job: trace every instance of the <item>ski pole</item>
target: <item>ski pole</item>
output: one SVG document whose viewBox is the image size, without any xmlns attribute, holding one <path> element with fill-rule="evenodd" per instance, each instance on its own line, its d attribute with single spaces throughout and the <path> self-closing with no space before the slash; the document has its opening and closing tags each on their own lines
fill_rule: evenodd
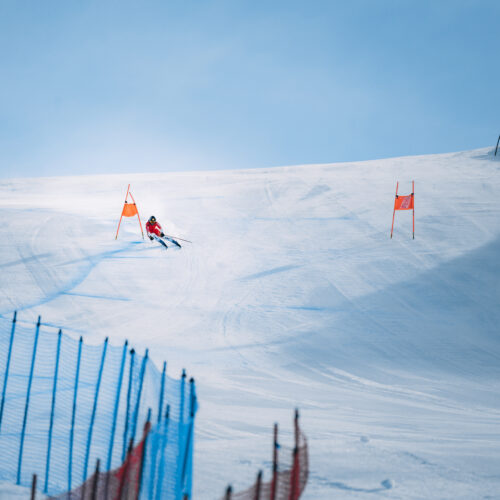
<svg viewBox="0 0 500 500">
<path fill-rule="evenodd" d="M 171 238 L 176 239 L 187 242 L 192 243 L 191 241 L 175 236 L 173 236 L 165 234 L 165 236 Z"/>
</svg>

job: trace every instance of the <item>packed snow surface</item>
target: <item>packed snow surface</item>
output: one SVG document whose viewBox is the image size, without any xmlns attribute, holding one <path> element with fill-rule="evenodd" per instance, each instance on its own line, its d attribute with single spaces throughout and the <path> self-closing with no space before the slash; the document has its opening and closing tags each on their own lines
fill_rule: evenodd
<svg viewBox="0 0 500 500">
<path fill-rule="evenodd" d="M 0 314 L 7 319 L 18 309 L 20 321 L 34 322 L 40 313 L 44 322 L 97 344 L 106 336 L 117 346 L 127 339 L 139 349 L 148 347 L 158 366 L 166 358 L 170 375 L 177 376 L 183 366 L 197 381 L 200 409 L 197 417 L 194 499 L 216 499 L 230 482 L 236 491 L 250 485 L 260 467 L 269 479 L 273 422 L 280 423 L 280 442 L 291 446 L 293 408 L 300 407 L 302 426 L 310 445 L 310 478 L 304 499 L 364 498 L 439 499 L 500 498 L 500 163 L 487 148 L 469 152 L 349 163 L 235 171 L 21 179 L 0 181 Z M 124 219 L 118 241 L 114 235 L 129 182 L 143 221 L 153 213 L 168 233 L 192 240 L 179 250 L 142 239 L 137 219 Z M 411 211 L 396 213 L 394 237 L 389 239 L 396 180 L 402 194 L 409 194 L 414 179 L 416 233 L 413 241 Z"/>
</svg>

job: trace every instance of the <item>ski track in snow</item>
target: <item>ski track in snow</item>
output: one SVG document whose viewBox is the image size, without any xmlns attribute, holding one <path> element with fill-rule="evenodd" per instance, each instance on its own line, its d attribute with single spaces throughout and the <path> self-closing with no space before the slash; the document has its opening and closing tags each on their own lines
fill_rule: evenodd
<svg viewBox="0 0 500 500">
<path fill-rule="evenodd" d="M 280 443 L 292 445 L 292 411 L 296 405 L 302 410 L 302 426 L 309 440 L 311 476 L 304 498 L 447 498 L 451 499 L 494 498 L 500 487 L 500 337 L 499 286 L 500 212 L 496 194 L 500 188 L 500 162 L 487 149 L 470 152 L 391 159 L 368 162 L 241 171 L 13 180 L 0 182 L 0 272 L 0 318 L 9 319 L 16 308 L 23 323 L 34 322 L 40 313 L 44 324 L 100 343 L 105 336 L 118 345 L 126 338 L 139 349 L 149 347 L 156 364 L 166 359 L 172 376 L 185 367 L 197 379 L 200 407 L 197 423 L 194 498 L 211 499 L 221 497 L 228 482 L 238 491 L 251 484 L 258 469 L 269 465 L 272 423 L 280 422 Z M 124 220 L 117 242 L 114 238 L 125 186 L 130 182 L 142 216 L 154 213 L 169 233 L 193 240 L 179 250 L 170 245 L 168 250 L 141 238 L 136 220 Z M 393 240 L 389 239 L 395 183 L 399 179 L 401 193 L 409 192 L 415 178 L 416 240 L 411 239 L 411 213 L 397 212 Z"/>
</svg>

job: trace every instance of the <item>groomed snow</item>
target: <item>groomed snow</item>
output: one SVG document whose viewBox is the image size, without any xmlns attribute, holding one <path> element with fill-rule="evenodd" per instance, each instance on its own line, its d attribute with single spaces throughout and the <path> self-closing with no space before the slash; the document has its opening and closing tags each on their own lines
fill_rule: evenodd
<svg viewBox="0 0 500 500">
<path fill-rule="evenodd" d="M 304 499 L 363 498 L 444 499 L 498 498 L 500 485 L 500 163 L 488 148 L 467 152 L 351 163 L 234 171 L 22 179 L 0 181 L 0 314 L 8 319 L 17 308 L 20 321 L 35 322 L 39 313 L 44 321 L 95 344 L 108 335 L 114 345 L 127 339 L 140 350 L 148 347 L 157 364 L 166 358 L 170 375 L 177 375 L 184 366 L 197 382 L 200 405 L 195 446 L 195 499 L 216 499 L 230 482 L 237 491 L 249 485 L 261 467 L 269 478 L 272 423 L 279 422 L 283 444 L 292 445 L 292 418 L 295 405 L 301 409 L 301 424 L 309 440 L 311 472 Z M 118 242 L 113 238 L 128 182 L 143 220 L 153 213 L 169 233 L 194 241 L 180 250 L 164 248 L 141 238 L 136 219 L 124 220 Z M 400 194 L 409 194 L 415 179 L 416 239 L 411 240 L 411 212 L 397 212 L 393 240 L 389 236 L 396 180 L 400 180 Z"/>
</svg>

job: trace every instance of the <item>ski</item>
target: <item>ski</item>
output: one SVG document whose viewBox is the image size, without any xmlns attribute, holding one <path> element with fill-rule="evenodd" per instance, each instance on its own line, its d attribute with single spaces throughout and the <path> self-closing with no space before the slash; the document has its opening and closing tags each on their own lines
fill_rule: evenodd
<svg viewBox="0 0 500 500">
<path fill-rule="evenodd" d="M 168 248 L 168 246 L 166 242 L 164 241 L 166 240 L 172 243 L 178 247 L 178 248 L 182 248 L 182 246 L 174 239 L 168 236 L 165 236 L 161 237 L 156 235 L 152 235 L 154 239 L 164 246 L 166 248 Z"/>
<path fill-rule="evenodd" d="M 165 239 L 176 245 L 178 248 L 182 248 L 180 244 L 174 239 L 173 238 L 168 236 L 164 236 L 163 239 Z"/>
<path fill-rule="evenodd" d="M 156 241 L 157 241 L 167 249 L 168 249 L 168 245 L 159 237 L 155 235 L 153 236 Z"/>
</svg>

